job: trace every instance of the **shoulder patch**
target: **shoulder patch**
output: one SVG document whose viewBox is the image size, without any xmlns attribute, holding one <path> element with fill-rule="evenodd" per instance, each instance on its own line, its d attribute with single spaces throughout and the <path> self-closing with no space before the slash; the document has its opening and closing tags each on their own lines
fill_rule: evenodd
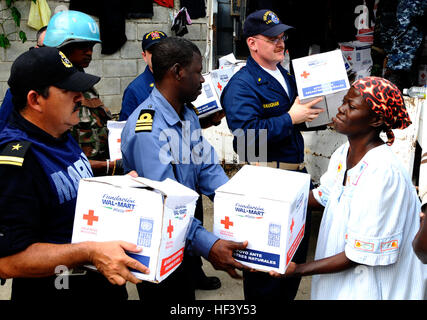
<svg viewBox="0 0 427 320">
<path fill-rule="evenodd" d="M 140 112 L 138 119 L 136 123 L 135 130 L 136 133 L 141 132 L 151 132 L 152 130 L 153 121 L 155 112 L 155 110 L 151 109 L 142 109 Z"/>
<path fill-rule="evenodd" d="M 7 165 L 22 166 L 24 161 L 25 155 L 29 148 L 32 142 L 26 141 L 15 141 L 9 143 L 1 150 L 0 155 L 0 165 Z"/>
<path fill-rule="evenodd" d="M 197 115 L 199 115 L 199 112 L 197 108 L 190 102 L 191 103 L 187 103 L 186 105 L 189 109 L 194 111 L 196 114 Z"/>
</svg>

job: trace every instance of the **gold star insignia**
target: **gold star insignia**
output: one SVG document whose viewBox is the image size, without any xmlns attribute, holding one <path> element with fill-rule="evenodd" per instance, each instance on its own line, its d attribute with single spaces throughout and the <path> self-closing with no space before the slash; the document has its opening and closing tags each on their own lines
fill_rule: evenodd
<svg viewBox="0 0 427 320">
<path fill-rule="evenodd" d="M 12 150 L 17 150 L 18 151 L 21 147 L 22 149 L 22 145 L 20 145 L 19 143 L 17 144 L 13 146 L 12 145 Z"/>
</svg>

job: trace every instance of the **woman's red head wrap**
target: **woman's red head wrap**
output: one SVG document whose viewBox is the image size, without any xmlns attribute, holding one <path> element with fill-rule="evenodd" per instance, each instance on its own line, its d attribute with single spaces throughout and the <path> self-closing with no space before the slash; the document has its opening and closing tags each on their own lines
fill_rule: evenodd
<svg viewBox="0 0 427 320">
<path fill-rule="evenodd" d="M 407 127 L 412 123 L 410 119 L 404 103 L 402 94 L 396 85 L 383 78 L 370 76 L 358 80 L 353 83 L 352 86 L 359 91 L 363 98 L 366 102 L 376 114 L 382 116 L 383 119 L 387 128 L 386 134 L 388 139 L 387 144 L 390 145 L 394 143 L 394 135 L 391 129 L 403 129 Z"/>
</svg>

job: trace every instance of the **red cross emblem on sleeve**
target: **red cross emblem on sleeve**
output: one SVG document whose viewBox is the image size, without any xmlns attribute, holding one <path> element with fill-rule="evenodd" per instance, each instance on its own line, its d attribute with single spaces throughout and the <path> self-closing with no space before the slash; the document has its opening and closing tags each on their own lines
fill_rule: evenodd
<svg viewBox="0 0 427 320">
<path fill-rule="evenodd" d="M 169 220 L 169 224 L 167 228 L 167 232 L 169 233 L 169 238 L 170 238 L 172 237 L 172 233 L 174 229 L 173 225 L 171 224 L 171 220 Z"/>
<path fill-rule="evenodd" d="M 220 221 L 222 225 L 223 223 L 225 228 L 225 229 L 229 229 L 229 227 L 234 225 L 235 224 L 231 221 L 230 220 L 228 216 L 226 216 L 225 219 Z"/>
<path fill-rule="evenodd" d="M 88 214 L 84 214 L 83 217 L 84 220 L 87 220 L 87 225 L 92 226 L 94 221 L 98 221 L 99 217 L 94 215 L 94 210 L 89 210 L 89 212 Z"/>
</svg>

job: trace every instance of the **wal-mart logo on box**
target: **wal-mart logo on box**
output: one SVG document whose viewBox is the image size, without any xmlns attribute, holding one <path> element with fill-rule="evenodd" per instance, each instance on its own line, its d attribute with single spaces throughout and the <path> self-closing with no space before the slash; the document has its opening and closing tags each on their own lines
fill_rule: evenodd
<svg viewBox="0 0 427 320">
<path fill-rule="evenodd" d="M 264 215 L 265 211 L 263 207 L 257 206 L 253 206 L 246 204 L 235 203 L 235 210 L 237 215 L 241 217 L 244 217 L 256 219 L 262 219 Z"/>
<path fill-rule="evenodd" d="M 113 210 L 113 211 L 124 212 L 132 212 L 135 208 L 135 199 L 122 197 L 118 195 L 103 194 L 102 198 L 101 196 L 102 207 Z"/>
</svg>

